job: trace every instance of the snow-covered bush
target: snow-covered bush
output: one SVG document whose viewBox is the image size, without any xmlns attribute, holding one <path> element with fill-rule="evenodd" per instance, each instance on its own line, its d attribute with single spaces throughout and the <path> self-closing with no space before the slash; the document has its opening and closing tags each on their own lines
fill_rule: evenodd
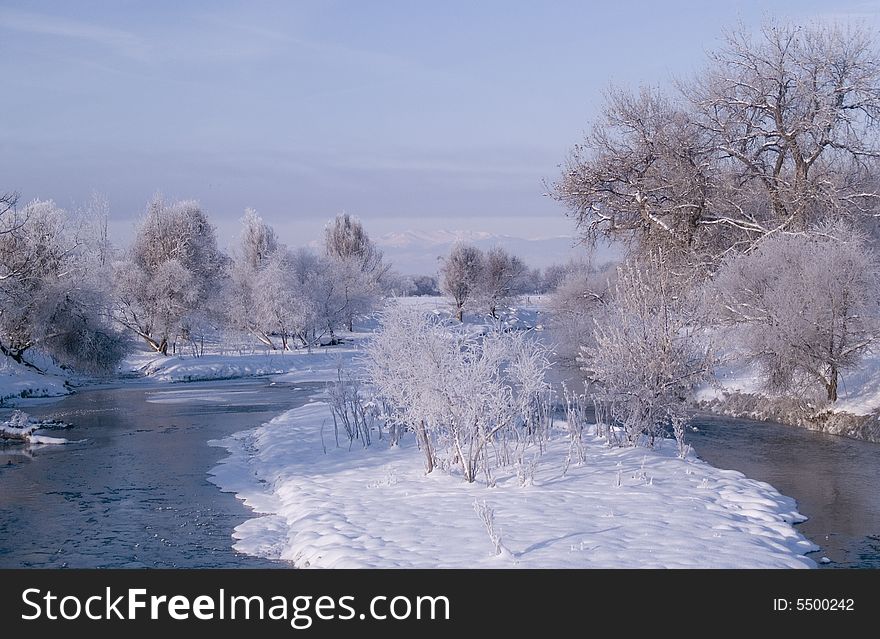
<svg viewBox="0 0 880 639">
<path fill-rule="evenodd" d="M 430 473 L 435 466 L 447 468 L 458 467 L 467 481 L 473 482 L 481 472 L 490 484 L 492 468 L 520 459 L 522 450 L 545 437 L 549 416 L 548 385 L 544 380 L 544 372 L 549 366 L 546 349 L 528 335 L 494 332 L 477 339 L 471 338 L 458 328 L 412 309 L 390 308 L 381 315 L 382 328 L 366 347 L 368 378 L 387 410 L 386 419 L 391 424 L 405 425 L 416 433 Z"/>
<path fill-rule="evenodd" d="M 337 374 L 337 380 L 327 384 L 327 394 L 333 418 L 335 443 L 339 447 L 339 431 L 341 427 L 347 437 L 350 449 L 355 440 L 359 440 L 364 448 L 371 444 L 371 433 L 373 425 L 376 421 L 372 404 L 368 401 L 364 395 L 361 381 L 346 373 L 339 367 Z"/>
<path fill-rule="evenodd" d="M 711 285 L 714 294 L 707 297 L 722 323 L 734 327 L 733 336 L 747 358 L 758 366 L 768 391 L 803 394 L 819 386 L 830 403 L 836 401 L 840 373 L 856 365 L 861 357 L 880 335 L 880 271 L 875 251 L 864 235 L 837 223 L 807 234 L 771 236 L 762 241 L 754 252 L 726 259 Z"/>
<path fill-rule="evenodd" d="M 711 350 L 701 345 L 692 307 L 659 256 L 655 254 L 650 260 L 642 263 L 629 262 L 619 268 L 612 298 L 595 319 L 592 340 L 581 349 L 581 363 L 588 380 L 593 383 L 593 398 L 605 408 L 614 425 L 622 427 L 626 442 L 634 446 L 646 439 L 650 444 L 664 428 L 688 419 L 688 401 L 695 385 L 710 376 L 713 360 Z"/>
</svg>

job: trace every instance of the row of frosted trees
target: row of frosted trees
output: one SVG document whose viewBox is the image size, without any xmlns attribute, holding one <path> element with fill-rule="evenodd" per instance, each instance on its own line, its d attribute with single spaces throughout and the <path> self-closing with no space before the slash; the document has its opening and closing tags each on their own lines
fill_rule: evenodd
<svg viewBox="0 0 880 639">
<path fill-rule="evenodd" d="M 326 226 L 323 251 L 288 248 L 279 242 L 273 230 L 251 209 L 244 214 L 239 243 L 228 255 L 218 248 L 214 226 L 197 202 L 152 200 L 138 224 L 132 243 L 126 250 L 114 250 L 107 238 L 108 203 L 97 195 L 82 209 L 67 213 L 50 201 L 36 201 L 20 206 L 14 192 L 0 196 L 0 353 L 22 364 L 37 368 L 38 354 L 47 354 L 62 365 L 92 373 L 112 371 L 131 346 L 131 338 L 140 339 L 159 354 L 187 348 L 200 352 L 206 339 L 228 328 L 249 333 L 269 348 L 284 349 L 334 341 L 339 328 L 353 329 L 354 319 L 368 312 L 382 291 L 388 267 L 358 220 L 343 213 Z"/>
</svg>

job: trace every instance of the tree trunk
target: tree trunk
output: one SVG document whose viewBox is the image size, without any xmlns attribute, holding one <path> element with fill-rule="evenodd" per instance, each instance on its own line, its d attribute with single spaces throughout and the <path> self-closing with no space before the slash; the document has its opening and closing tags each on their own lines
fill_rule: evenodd
<svg viewBox="0 0 880 639">
<path fill-rule="evenodd" d="M 458 306 L 456 312 L 456 318 L 459 322 L 463 322 L 463 308 L 462 306 Z"/>
<path fill-rule="evenodd" d="M 158 352 L 165 356 L 169 355 L 168 354 L 168 342 L 166 337 L 163 337 L 161 341 L 158 345 Z"/>
<path fill-rule="evenodd" d="M 428 438 L 424 421 L 421 421 L 416 428 L 417 436 L 423 448 L 426 459 L 426 474 L 430 474 L 434 468 L 433 452 L 430 446 L 430 442 Z"/>
<path fill-rule="evenodd" d="M 838 383 L 839 373 L 836 366 L 832 366 L 830 371 L 829 380 L 826 386 L 828 400 L 832 403 L 836 402 L 838 398 Z"/>
</svg>

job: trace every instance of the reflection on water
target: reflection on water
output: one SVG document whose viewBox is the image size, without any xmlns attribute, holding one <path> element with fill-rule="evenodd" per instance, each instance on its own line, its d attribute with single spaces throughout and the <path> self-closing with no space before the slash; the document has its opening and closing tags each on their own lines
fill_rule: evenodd
<svg viewBox="0 0 880 639">
<path fill-rule="evenodd" d="M 303 404 L 316 388 L 302 383 L 297 390 L 258 379 L 164 387 L 127 387 L 84 391 L 52 404 L 24 408 L 33 415 L 57 418 L 74 424 L 74 428 L 60 435 L 83 443 L 26 450 L 20 447 L 0 447 L 0 567 L 276 567 L 281 564 L 238 554 L 231 548 L 233 528 L 249 517 L 249 511 L 232 494 L 222 493 L 208 481 L 207 472 L 226 454 L 223 449 L 208 446 L 206 442 L 262 423 L 289 408 Z"/>
<path fill-rule="evenodd" d="M 689 441 L 699 456 L 714 466 L 741 471 L 747 476 L 770 483 L 781 492 L 796 499 L 799 511 L 810 519 L 798 526 L 799 531 L 822 548 L 813 558 L 827 557 L 833 562 L 829 567 L 880 567 L 880 494 L 877 489 L 877 479 L 880 475 L 880 445 L 809 431 L 791 426 L 701 414 L 693 422 L 698 431 L 689 433 Z"/>
</svg>

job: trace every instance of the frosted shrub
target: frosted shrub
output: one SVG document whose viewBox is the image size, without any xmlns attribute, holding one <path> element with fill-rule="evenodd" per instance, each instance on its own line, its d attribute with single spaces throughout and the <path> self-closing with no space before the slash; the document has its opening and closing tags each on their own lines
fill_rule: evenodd
<svg viewBox="0 0 880 639">
<path fill-rule="evenodd" d="M 367 347 L 369 380 L 376 390 L 378 400 L 384 403 L 389 424 L 404 425 L 414 431 L 425 456 L 427 473 L 435 467 L 459 468 L 467 481 L 472 483 L 481 472 L 491 484 L 491 466 L 506 465 L 521 457 L 522 450 L 545 437 L 550 412 L 544 372 L 549 365 L 544 347 L 526 336 L 507 333 L 490 333 L 476 341 L 455 327 L 412 310 L 392 308 L 382 314 L 382 327 Z"/>
<path fill-rule="evenodd" d="M 348 440 L 350 449 L 355 440 L 359 440 L 365 448 L 371 444 L 371 432 L 376 421 L 373 407 L 365 398 L 362 392 L 362 385 L 360 381 L 345 373 L 340 366 L 337 373 L 337 381 L 328 384 L 327 389 L 333 419 L 336 444 L 339 447 L 339 430 L 341 426 Z"/>
<path fill-rule="evenodd" d="M 613 424 L 622 428 L 625 442 L 635 446 L 645 440 L 649 443 L 667 426 L 688 420 L 688 404 L 694 385 L 710 377 L 713 357 L 709 349 L 702 347 L 686 298 L 663 263 L 660 254 L 655 254 L 647 263 L 628 263 L 619 269 L 613 297 L 604 314 L 596 318 L 592 343 L 581 348 L 581 361 L 588 380 L 594 383 L 594 400 L 606 408 L 608 417 Z"/>
</svg>

